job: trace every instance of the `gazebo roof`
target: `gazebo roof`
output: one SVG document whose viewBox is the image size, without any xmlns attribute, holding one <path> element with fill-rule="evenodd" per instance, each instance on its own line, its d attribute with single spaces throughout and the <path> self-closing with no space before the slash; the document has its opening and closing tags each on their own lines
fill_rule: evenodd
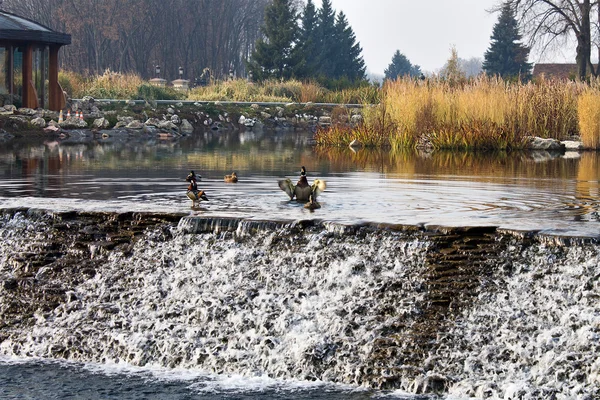
<svg viewBox="0 0 600 400">
<path fill-rule="evenodd" d="M 66 45 L 71 43 L 71 35 L 54 31 L 47 27 L 36 22 L 5 11 L 0 11 L 0 41 L 4 40 L 9 41 L 18 41 L 35 42 L 47 44 L 53 44 Z"/>
</svg>

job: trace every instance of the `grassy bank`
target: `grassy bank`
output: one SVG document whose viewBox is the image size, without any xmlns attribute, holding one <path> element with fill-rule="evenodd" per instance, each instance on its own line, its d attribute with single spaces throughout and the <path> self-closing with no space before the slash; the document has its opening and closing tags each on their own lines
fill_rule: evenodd
<svg viewBox="0 0 600 400">
<path fill-rule="evenodd" d="M 366 85 L 354 88 L 336 91 L 332 91 L 312 82 L 302 82 L 294 80 L 286 81 L 270 81 L 259 83 L 251 83 L 244 79 L 240 79 L 225 81 L 212 81 L 206 86 L 195 87 L 187 92 L 178 91 L 170 87 L 157 87 L 151 85 L 136 74 L 121 74 L 108 71 L 102 75 L 86 77 L 67 71 L 61 71 L 59 75 L 59 82 L 71 98 L 81 98 L 85 96 L 91 96 L 95 98 L 161 100 L 223 101 L 274 102 L 294 102 L 303 103 L 308 102 L 354 104 L 370 104 L 379 102 L 380 89 L 376 86 Z"/>
<path fill-rule="evenodd" d="M 427 145 L 437 149 L 518 149 L 523 147 L 526 136 L 536 136 L 546 138 L 565 139 L 580 133 L 588 145 L 592 143 L 591 136 L 597 137 L 599 133 L 590 132 L 593 128 L 598 129 L 600 110 L 600 91 L 586 84 L 571 82 L 542 81 L 524 84 L 508 83 L 498 79 L 482 77 L 456 87 L 442 80 L 417 81 L 406 79 L 386 83 L 382 90 L 380 104 L 365 114 L 362 126 L 355 128 L 335 127 L 329 132 L 319 132 L 317 140 L 320 145 L 346 145 L 356 138 L 366 146 L 387 146 L 398 149 Z M 372 140 L 374 131 L 378 140 Z"/>
</svg>

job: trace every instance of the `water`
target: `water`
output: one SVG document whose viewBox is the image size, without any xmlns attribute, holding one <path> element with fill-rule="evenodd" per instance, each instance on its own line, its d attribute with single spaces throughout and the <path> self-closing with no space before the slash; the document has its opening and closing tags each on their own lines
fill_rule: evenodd
<svg viewBox="0 0 600 400">
<path fill-rule="evenodd" d="M 266 225 L 257 230 L 246 225 L 231 232 L 174 230 L 166 238 L 161 231 L 148 233 L 128 255 L 111 254 L 94 277 L 74 286 L 67 302 L 54 310 L 35 313 L 35 325 L 0 329 L 0 397 L 5 398 L 301 398 L 419 398 L 416 394 L 426 385 L 445 382 L 444 398 L 594 398 L 600 386 L 598 280 L 599 251 L 595 243 L 556 247 L 548 242 L 496 237 L 501 248 L 469 263 L 477 268 L 464 279 L 475 281 L 465 295 L 458 291 L 449 310 L 431 307 L 427 289 L 440 284 L 430 270 L 436 246 L 427 238 L 400 232 L 344 229 L 344 225 L 368 222 L 392 224 L 467 226 L 497 226 L 515 231 L 534 230 L 553 236 L 598 237 L 598 161 L 596 153 L 558 155 L 538 154 L 484 155 L 359 152 L 343 149 L 321 152 L 313 150 L 308 132 L 212 133 L 166 142 L 147 140 L 80 142 L 11 142 L 0 151 L 0 208 L 37 207 L 50 210 L 159 211 L 205 218 L 240 218 L 248 221 L 320 219 L 329 223 L 298 231 L 293 225 Z M 17 255 L 32 253 L 55 234 L 44 217 L 23 215 L 2 222 L 1 280 L 27 266 L 16 261 Z M 326 179 L 328 188 L 319 199 L 323 208 L 312 212 L 287 199 L 275 182 L 284 177 L 295 179 L 302 164 L 312 177 Z M 185 177 L 190 168 L 201 174 L 210 201 L 193 210 L 185 194 Z M 224 184 L 221 177 L 235 170 L 241 178 L 238 184 Z M 385 390 L 392 377 L 399 378 L 398 390 Z"/>
<path fill-rule="evenodd" d="M 585 235 L 596 235 L 599 208 L 598 155 L 594 153 L 555 155 L 544 154 L 433 154 L 372 152 L 360 151 L 356 154 L 347 148 L 316 152 L 310 144 L 311 134 L 307 132 L 249 132 L 215 133 L 211 131 L 203 136 L 193 136 L 176 141 L 99 139 L 91 143 L 8 143 L 0 154 L 0 207 L 13 207 L 25 203 L 48 209 L 68 209 L 120 211 L 141 210 L 193 213 L 206 216 L 228 216 L 256 219 L 288 219 L 319 218 L 346 223 L 361 221 L 415 224 L 470 225 L 490 225 L 518 229 L 550 230 Z M 310 213 L 299 204 L 287 202 L 287 196 L 277 187 L 277 180 L 288 177 L 296 182 L 301 164 L 307 166 L 309 179 L 319 178 L 327 181 L 328 189 L 319 199 L 323 208 Z M 201 189 L 206 191 L 210 200 L 194 211 L 185 194 L 185 177 L 191 168 L 202 175 Z M 224 184 L 223 176 L 235 170 L 241 178 L 239 184 Z"/>
</svg>

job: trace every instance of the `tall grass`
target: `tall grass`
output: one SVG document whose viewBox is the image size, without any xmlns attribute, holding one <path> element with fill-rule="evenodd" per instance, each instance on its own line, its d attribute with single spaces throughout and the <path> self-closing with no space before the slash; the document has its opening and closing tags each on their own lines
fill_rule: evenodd
<svg viewBox="0 0 600 400">
<path fill-rule="evenodd" d="M 182 99 L 185 95 L 168 87 L 159 87 L 153 86 L 136 74 L 130 73 L 117 73 L 107 70 L 102 75 L 85 77 L 79 74 L 67 71 L 59 71 L 59 82 L 70 98 L 82 98 L 86 96 L 102 99 L 122 99 L 171 100 Z"/>
<path fill-rule="evenodd" d="M 372 131 L 387 129 L 385 133 L 378 132 L 378 136 L 389 137 L 387 145 L 397 149 L 427 144 L 439 149 L 512 149 L 524 147 L 526 136 L 564 138 L 578 132 L 577 99 L 582 90 L 583 84 L 545 81 L 534 84 L 508 83 L 500 79 L 483 76 L 456 86 L 442 80 L 417 81 L 405 79 L 387 82 L 381 92 L 381 106 L 376 111 L 381 115 L 364 119 L 364 125 L 355 129 L 357 137 L 365 130 Z M 390 119 L 389 123 L 381 124 L 381 118 Z"/>
<path fill-rule="evenodd" d="M 600 149 L 600 80 L 591 81 L 589 86 L 586 86 L 579 97 L 577 107 L 581 140 L 586 148 Z"/>
</svg>

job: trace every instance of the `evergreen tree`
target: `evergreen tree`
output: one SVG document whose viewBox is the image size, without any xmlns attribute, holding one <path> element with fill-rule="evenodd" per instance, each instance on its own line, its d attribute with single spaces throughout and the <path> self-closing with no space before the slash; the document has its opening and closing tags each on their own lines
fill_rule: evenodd
<svg viewBox="0 0 600 400">
<path fill-rule="evenodd" d="M 296 62 L 294 69 L 294 75 L 299 78 L 305 78 L 312 77 L 318 69 L 319 51 L 319 40 L 317 36 L 318 25 L 318 21 L 316 8 L 312 0 L 308 0 L 302 15 L 302 25 L 299 36 L 297 45 L 294 49 L 294 58 Z"/>
<path fill-rule="evenodd" d="M 319 50 L 318 63 L 318 69 L 316 72 L 318 76 L 330 78 L 333 77 L 336 69 L 335 51 L 337 44 L 336 40 L 335 17 L 335 12 L 332 7 L 331 0 L 322 0 L 322 6 L 318 12 L 318 18 L 317 45 Z"/>
<path fill-rule="evenodd" d="M 297 17 L 296 13 L 292 6 L 292 0 L 273 0 L 272 4 L 265 9 L 265 23 L 262 29 L 264 38 L 258 40 L 250 61 L 248 65 L 248 68 L 256 79 L 261 80 L 272 78 L 283 79 L 287 79 L 291 77 L 293 64 L 292 51 L 298 34 Z"/>
<path fill-rule="evenodd" d="M 527 62 L 530 49 L 519 42 L 522 38 L 519 32 L 518 25 L 513 8 L 506 2 L 502 8 L 501 14 L 498 21 L 493 29 L 490 48 L 486 51 L 484 59 L 483 68 L 488 75 L 499 75 L 506 79 L 516 78 L 529 79 L 531 75 L 532 65 Z"/>
<path fill-rule="evenodd" d="M 422 73 L 419 65 L 414 65 L 409 61 L 407 57 L 398 50 L 397 49 L 393 56 L 392 61 L 384 72 L 385 76 L 385 79 L 394 80 L 406 76 L 416 77 L 420 77 Z"/>
<path fill-rule="evenodd" d="M 365 64 L 361 55 L 362 51 L 360 44 L 356 41 L 356 37 L 343 12 L 339 12 L 336 19 L 335 26 L 335 37 L 337 45 L 333 50 L 335 68 L 331 77 L 335 79 L 340 79 L 344 77 L 353 82 L 365 79 Z"/>
</svg>

